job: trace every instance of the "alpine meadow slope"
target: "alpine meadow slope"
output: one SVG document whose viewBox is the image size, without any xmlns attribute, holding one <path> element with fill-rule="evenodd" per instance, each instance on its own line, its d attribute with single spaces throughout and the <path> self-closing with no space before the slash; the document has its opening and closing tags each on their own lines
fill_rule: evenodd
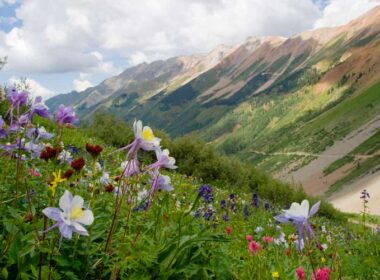
<svg viewBox="0 0 380 280">
<path fill-rule="evenodd" d="M 309 194 L 333 193 L 361 178 L 367 174 L 380 172 L 379 145 L 368 147 L 368 143 L 379 143 L 378 125 L 373 126 L 371 130 L 365 129 L 371 123 L 378 124 L 380 108 L 380 7 L 378 6 L 362 16 L 342 26 L 306 31 L 290 38 L 276 37 L 249 38 L 238 46 L 232 47 L 220 46 L 209 54 L 175 58 L 139 65 L 128 69 L 121 74 L 85 91 L 56 96 L 47 101 L 48 106 L 54 109 L 61 103 L 75 106 L 82 118 L 87 119 L 97 112 L 106 112 L 114 114 L 128 121 L 140 119 L 164 130 L 174 137 L 189 134 L 199 136 L 227 155 L 234 155 L 272 173 L 276 177 L 302 184 Z M 353 137 L 358 140 L 336 154 L 328 154 L 329 149 L 340 145 Z M 316 168 L 311 171 L 306 168 L 312 163 Z M 297 170 L 304 175 L 297 178 Z M 321 159 L 330 157 L 326 163 Z"/>
</svg>

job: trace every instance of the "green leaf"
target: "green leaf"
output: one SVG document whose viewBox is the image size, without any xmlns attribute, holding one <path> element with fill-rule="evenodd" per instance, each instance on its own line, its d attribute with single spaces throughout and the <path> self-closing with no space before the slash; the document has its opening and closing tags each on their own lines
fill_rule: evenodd
<svg viewBox="0 0 380 280">
<path fill-rule="evenodd" d="M 8 279 L 8 272 L 6 268 L 3 268 L 1 271 L 1 275 L 2 279 Z"/>
</svg>

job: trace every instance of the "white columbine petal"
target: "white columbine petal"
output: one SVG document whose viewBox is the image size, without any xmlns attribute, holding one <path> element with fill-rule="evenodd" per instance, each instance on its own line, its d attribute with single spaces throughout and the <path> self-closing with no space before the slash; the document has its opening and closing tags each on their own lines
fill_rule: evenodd
<svg viewBox="0 0 380 280">
<path fill-rule="evenodd" d="M 59 205 L 62 210 L 68 212 L 71 207 L 71 202 L 73 198 L 72 194 L 67 190 L 65 190 L 65 191 L 61 198 L 60 197 Z"/>
</svg>

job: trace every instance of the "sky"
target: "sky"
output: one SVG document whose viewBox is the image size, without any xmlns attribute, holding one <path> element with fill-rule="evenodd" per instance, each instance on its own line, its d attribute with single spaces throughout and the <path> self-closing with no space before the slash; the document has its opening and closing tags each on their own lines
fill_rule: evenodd
<svg viewBox="0 0 380 280">
<path fill-rule="evenodd" d="M 120 73 L 127 68 L 143 62 L 150 62 L 175 56 L 209 52 L 219 44 L 233 46 L 242 42 L 249 36 L 281 36 L 288 37 L 303 31 L 323 27 L 330 27 L 344 24 L 380 4 L 379 0 L 206 0 L 86 0 L 0 0 L 0 58 L 7 56 L 9 61 L 0 72 L 0 85 L 15 83 L 21 78 L 27 78 L 32 94 L 48 98 L 57 94 L 69 92 L 73 90 L 81 91 L 89 87 L 99 84 L 102 80 Z"/>
</svg>

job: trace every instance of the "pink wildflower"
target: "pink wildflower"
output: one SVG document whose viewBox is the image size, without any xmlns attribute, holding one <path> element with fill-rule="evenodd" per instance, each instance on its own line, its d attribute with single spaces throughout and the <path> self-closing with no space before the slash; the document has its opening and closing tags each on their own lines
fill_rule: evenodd
<svg viewBox="0 0 380 280">
<path fill-rule="evenodd" d="M 273 242 L 273 238 L 269 236 L 264 236 L 263 239 L 264 242 L 268 244 L 272 243 Z"/>
<path fill-rule="evenodd" d="M 317 269 L 313 274 L 312 276 L 312 280 L 329 280 L 330 278 L 330 272 L 329 268 L 325 266 L 321 269 Z"/>
<path fill-rule="evenodd" d="M 226 226 L 225 232 L 228 234 L 232 234 L 233 232 L 233 231 L 232 227 L 228 226 L 227 228 Z"/>
<path fill-rule="evenodd" d="M 251 242 L 253 239 L 252 235 L 246 235 L 246 240 L 249 242 Z"/>
<path fill-rule="evenodd" d="M 296 271 L 297 280 L 305 280 L 305 273 L 303 268 L 302 267 L 298 267 Z"/>
<path fill-rule="evenodd" d="M 254 254 L 261 250 L 263 248 L 255 241 L 253 240 L 249 242 L 248 247 L 249 251 L 253 254 Z"/>
</svg>

